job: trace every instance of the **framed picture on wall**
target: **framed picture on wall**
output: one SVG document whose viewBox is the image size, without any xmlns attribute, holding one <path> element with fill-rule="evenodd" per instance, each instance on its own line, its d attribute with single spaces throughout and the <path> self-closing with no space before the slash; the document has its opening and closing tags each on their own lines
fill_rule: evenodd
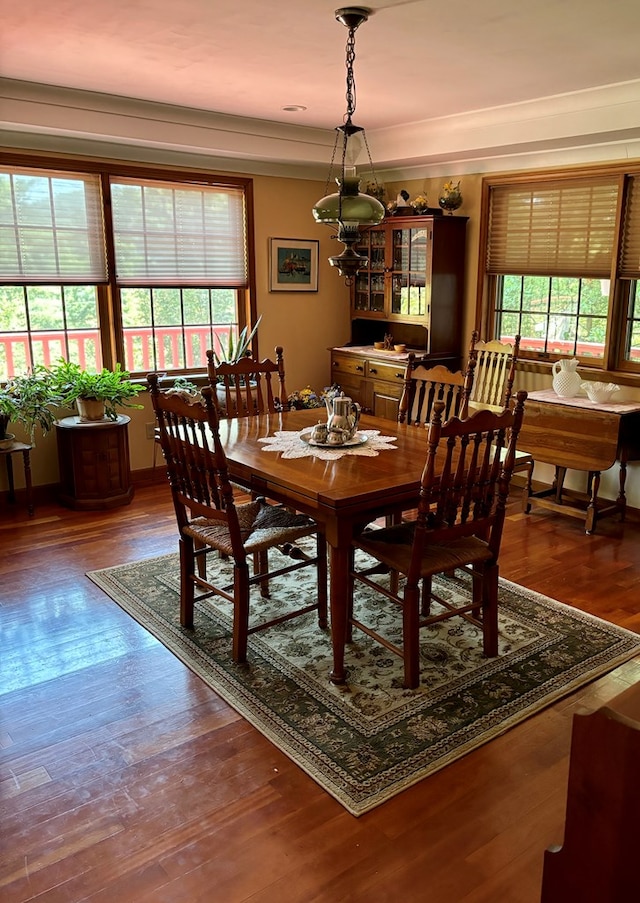
<svg viewBox="0 0 640 903">
<path fill-rule="evenodd" d="M 279 238 L 269 238 L 270 279 L 268 291 L 275 292 L 290 291 L 297 292 L 318 292 L 318 262 L 319 240 L 303 240 Z"/>
</svg>

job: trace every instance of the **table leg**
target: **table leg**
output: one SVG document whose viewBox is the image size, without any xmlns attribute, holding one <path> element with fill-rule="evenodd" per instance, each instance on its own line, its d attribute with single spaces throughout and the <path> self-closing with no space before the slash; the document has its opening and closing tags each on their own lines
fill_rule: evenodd
<svg viewBox="0 0 640 903">
<path fill-rule="evenodd" d="M 622 450 L 620 455 L 619 484 L 619 494 L 616 503 L 620 509 L 621 515 L 621 520 L 624 522 L 626 510 L 626 501 L 625 488 L 627 469 L 628 450 L 625 445 Z"/>
<path fill-rule="evenodd" d="M 11 503 L 15 502 L 14 476 L 13 471 L 13 464 L 11 454 L 6 454 L 6 466 L 8 482 L 8 501 Z"/>
<path fill-rule="evenodd" d="M 555 499 L 557 504 L 562 504 L 563 498 L 562 499 L 564 482 L 566 475 L 567 468 L 562 466 L 556 466 L 555 475 L 553 486 L 555 490 Z"/>
<path fill-rule="evenodd" d="M 333 667 L 330 673 L 330 681 L 335 684 L 344 684 L 346 680 L 346 674 L 344 664 L 344 654 L 347 631 L 347 597 L 349 554 L 349 546 L 339 546 L 329 545 L 330 569 L 330 596 L 331 630 L 333 654 Z"/>
<path fill-rule="evenodd" d="M 532 483 L 534 471 L 535 461 L 532 459 L 527 468 L 527 472 L 522 497 L 522 510 L 524 513 L 529 514 L 531 510 L 531 505 L 530 498 L 532 494 Z"/>
<path fill-rule="evenodd" d="M 597 514 L 597 499 L 600 482 L 600 472 L 595 471 L 590 473 L 590 485 L 589 490 L 590 498 L 586 516 L 585 529 L 586 534 L 590 534 L 595 530 Z"/>
<path fill-rule="evenodd" d="M 30 450 L 26 448 L 23 452 L 23 458 L 25 478 L 25 484 L 28 513 L 30 517 L 34 517 L 34 509 L 33 494 L 32 479 L 30 461 Z"/>
</svg>

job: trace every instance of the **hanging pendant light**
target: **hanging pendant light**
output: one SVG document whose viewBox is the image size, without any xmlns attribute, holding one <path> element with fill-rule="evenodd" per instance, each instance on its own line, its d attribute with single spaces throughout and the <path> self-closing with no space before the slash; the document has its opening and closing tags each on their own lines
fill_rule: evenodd
<svg viewBox="0 0 640 903">
<path fill-rule="evenodd" d="M 366 148 L 370 169 L 373 174 L 373 165 L 364 129 L 353 124 L 352 118 L 356 107 L 356 94 L 353 67 L 355 56 L 355 31 L 361 23 L 367 20 L 371 10 L 363 8 L 342 8 L 335 11 L 335 18 L 348 28 L 348 37 L 346 47 L 346 93 L 347 107 L 343 125 L 336 127 L 336 136 L 327 183 L 327 190 L 332 177 L 336 155 L 341 144 L 340 176 L 334 177 L 339 189 L 336 193 L 328 194 L 316 203 L 312 211 L 316 222 L 338 228 L 336 237 L 345 247 L 341 253 L 328 259 L 349 284 L 359 269 L 367 265 L 369 259 L 358 254 L 354 247 L 359 238 L 360 226 L 375 225 L 383 220 L 386 208 L 375 198 L 359 191 L 360 179 L 356 174 L 355 163 L 362 146 Z"/>
</svg>

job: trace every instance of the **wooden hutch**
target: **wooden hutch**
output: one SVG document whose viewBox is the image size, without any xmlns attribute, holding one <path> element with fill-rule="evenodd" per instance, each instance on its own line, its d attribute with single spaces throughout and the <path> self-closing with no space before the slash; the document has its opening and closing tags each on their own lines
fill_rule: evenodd
<svg viewBox="0 0 640 903">
<path fill-rule="evenodd" d="M 356 275 L 351 293 L 351 336 L 349 344 L 331 351 L 331 379 L 366 409 L 378 416 L 396 420 L 408 351 L 429 359 L 430 365 L 443 364 L 453 370 L 460 367 L 461 332 L 464 291 L 466 217 L 443 215 L 390 216 L 381 224 L 362 231 L 358 252 L 368 257 L 368 265 Z M 376 350 L 373 343 L 384 341 L 385 335 L 392 335 L 394 343 L 407 345 L 404 353 Z"/>
</svg>

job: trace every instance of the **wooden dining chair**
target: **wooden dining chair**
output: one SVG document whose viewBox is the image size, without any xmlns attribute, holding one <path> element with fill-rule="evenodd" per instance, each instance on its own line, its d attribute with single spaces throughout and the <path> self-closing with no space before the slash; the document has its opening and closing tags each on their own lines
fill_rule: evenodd
<svg viewBox="0 0 640 903">
<path fill-rule="evenodd" d="M 251 356 L 246 356 L 234 362 L 217 362 L 213 350 L 207 350 L 207 364 L 208 380 L 214 391 L 214 400 L 219 416 L 232 417 L 255 416 L 259 414 L 283 410 L 287 404 L 283 352 L 283 347 L 278 345 L 275 349 L 276 360 L 267 359 L 259 360 Z"/>
<path fill-rule="evenodd" d="M 148 374 L 148 384 L 155 414 L 178 526 L 180 559 L 180 623 L 189 629 L 194 626 L 194 602 L 218 595 L 233 604 L 233 661 L 246 662 L 248 635 L 310 611 L 317 611 L 319 627 L 327 626 L 327 562 L 325 537 L 314 521 L 303 515 L 292 513 L 282 506 L 269 504 L 262 498 L 256 498 L 244 504 L 237 504 L 229 478 L 226 458 L 219 434 L 219 421 L 210 386 L 202 389 L 203 403 L 190 403 L 179 395 L 160 392 L 158 385 L 158 374 Z M 317 568 L 317 585 L 306 583 L 305 594 L 310 599 L 307 604 L 249 626 L 251 587 L 263 581 L 310 566 Z M 212 552 L 219 553 L 233 561 L 233 582 L 227 585 L 214 584 L 200 564 Z M 276 567 L 250 575 L 247 557 L 256 555 L 267 567 L 267 551 L 276 549 L 284 556 Z M 315 555 L 305 554 L 295 543 L 302 538 L 316 535 Z"/>
<path fill-rule="evenodd" d="M 415 355 L 410 353 L 405 371 L 404 382 L 398 412 L 398 422 L 420 425 L 429 423 L 435 401 L 443 402 L 443 415 L 445 420 L 452 416 L 466 416 L 469 401 L 473 385 L 475 364 L 471 363 L 466 372 L 453 372 L 441 365 L 429 368 L 424 361 L 415 359 Z"/>
<path fill-rule="evenodd" d="M 276 361 L 269 359 L 258 360 L 249 353 L 235 361 L 218 361 L 213 350 L 206 350 L 208 380 L 213 392 L 214 403 L 219 417 L 232 418 L 258 415 L 262 413 L 274 413 L 283 409 L 287 404 L 283 351 L 283 346 L 276 346 L 275 351 Z M 264 579 L 261 585 L 261 591 L 264 598 L 269 596 L 268 580 Z M 256 553 L 254 570 L 267 570 L 260 564 Z"/>
<path fill-rule="evenodd" d="M 520 343 L 520 335 L 516 335 L 513 343 L 504 343 L 498 340 L 480 341 L 478 337 L 478 331 L 473 331 L 471 339 L 468 358 L 468 366 L 473 362 L 475 368 L 473 385 L 470 398 L 471 408 L 486 408 L 498 411 L 508 406 L 512 394 Z"/>
<path fill-rule="evenodd" d="M 469 401 L 469 410 L 488 409 L 498 412 L 508 406 L 512 396 L 521 335 L 515 335 L 513 343 L 505 343 L 495 340 L 486 342 L 478 340 L 478 333 L 474 330 L 470 344 L 468 366 L 474 365 L 475 371 L 474 381 Z M 528 475 L 532 474 L 534 463 L 532 455 L 524 449 L 517 449 L 513 472 L 527 471 Z"/>
<path fill-rule="evenodd" d="M 457 616 L 463 617 L 482 630 L 484 655 L 498 655 L 498 561 L 510 480 L 512 474 L 518 435 L 522 423 L 526 393 L 519 391 L 514 409 L 497 413 L 486 410 L 477 412 L 465 419 L 454 417 L 444 422 L 445 402 L 436 401 L 428 429 L 426 458 L 417 505 L 417 519 L 378 529 L 365 529 L 352 543 L 348 591 L 349 606 L 347 642 L 351 642 L 353 625 L 404 660 L 404 687 L 416 688 L 420 681 L 420 628 Z M 394 603 L 402 610 L 402 645 L 398 645 L 361 620 L 362 616 L 354 606 L 354 588 L 358 581 Z M 434 594 L 432 576 L 461 567 L 471 570 L 470 598 L 460 604 Z M 356 564 L 356 552 L 364 552 L 378 563 Z M 405 575 L 400 590 L 396 589 L 392 578 L 395 573 Z M 380 565 L 390 572 L 391 578 L 380 578 Z"/>
<path fill-rule="evenodd" d="M 460 371 L 454 372 L 442 365 L 431 367 L 426 366 L 427 362 L 416 358 L 414 353 L 409 353 L 405 371 L 403 387 L 398 410 L 398 421 L 424 427 L 429 422 L 435 402 L 444 403 L 443 414 L 445 420 L 452 416 L 466 417 L 474 376 L 474 364 L 470 365 L 464 373 Z M 415 516 L 415 512 L 406 512 L 404 516 L 400 514 L 387 515 L 385 522 L 387 526 L 407 518 Z"/>
</svg>

